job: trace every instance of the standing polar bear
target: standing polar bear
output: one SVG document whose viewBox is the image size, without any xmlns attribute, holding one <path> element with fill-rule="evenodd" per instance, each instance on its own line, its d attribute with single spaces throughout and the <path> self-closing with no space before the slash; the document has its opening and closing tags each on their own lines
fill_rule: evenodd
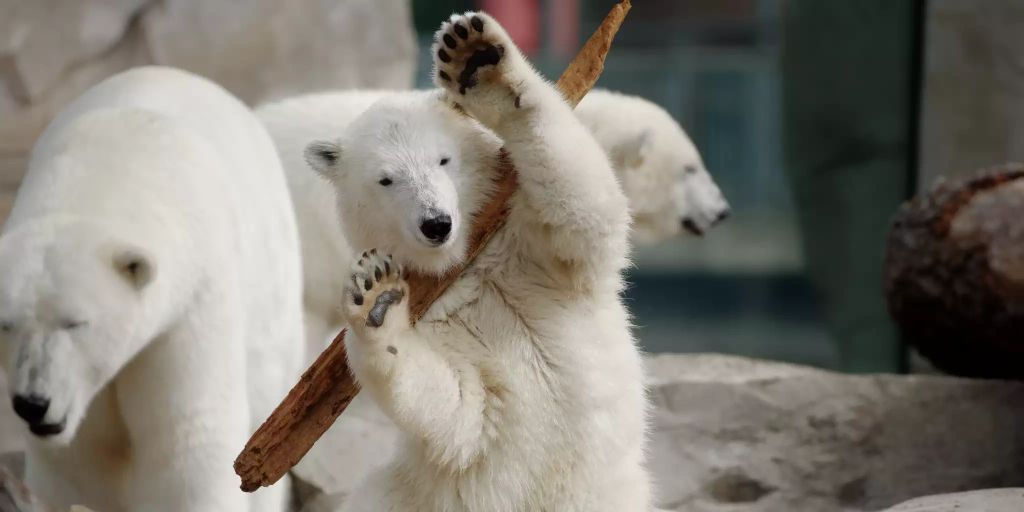
<svg viewBox="0 0 1024 512">
<path fill-rule="evenodd" d="M 435 81 L 443 90 L 386 96 L 364 112 L 334 141 L 311 143 L 306 152 L 311 165 L 334 184 L 345 239 L 363 252 L 356 258 L 342 308 L 350 329 L 346 344 L 352 369 L 361 385 L 403 431 L 404 443 L 395 461 L 370 477 L 345 503 L 348 511 L 647 511 L 650 505 L 648 476 L 643 466 L 646 404 L 641 361 L 621 299 L 622 271 L 628 261 L 629 214 L 626 200 L 600 147 L 556 90 L 533 70 L 502 28 L 486 14 L 470 13 L 445 22 L 435 39 Z M 508 221 L 474 262 L 415 325 L 410 324 L 408 292 L 402 267 L 442 273 L 465 259 L 470 221 L 492 190 L 496 157 L 503 144 L 519 173 L 518 191 L 512 196 Z"/>
<path fill-rule="evenodd" d="M 283 511 L 287 502 L 287 485 L 248 496 L 240 491 L 232 467 L 233 457 L 298 376 L 303 332 L 301 309 L 301 271 L 295 222 L 281 166 L 265 129 L 244 105 L 218 86 L 184 71 L 148 66 L 116 75 L 86 91 L 52 122 L 34 148 L 28 170 L 0 239 L 0 345 L 5 353 L 14 409 L 34 435 L 27 447 L 26 484 L 61 510 L 80 503 L 101 511 Z"/>
<path fill-rule="evenodd" d="M 596 88 L 588 94 L 574 111 L 578 119 L 590 130 L 610 159 L 619 181 L 628 199 L 633 220 L 632 237 L 639 243 L 654 243 L 686 232 L 701 236 L 729 214 L 729 204 L 708 172 L 698 151 L 686 133 L 664 109 L 645 99 Z M 286 99 L 258 107 L 257 114 L 269 131 L 283 162 L 296 211 L 302 249 L 304 276 L 304 299 L 308 344 L 307 359 L 309 363 L 343 327 L 343 321 L 337 303 L 348 277 L 346 260 L 353 251 L 338 228 L 334 196 L 308 168 L 303 156 L 304 147 L 310 140 L 323 139 L 346 130 L 353 120 L 380 99 L 402 93 L 388 90 L 357 90 L 309 94 Z"/>
</svg>

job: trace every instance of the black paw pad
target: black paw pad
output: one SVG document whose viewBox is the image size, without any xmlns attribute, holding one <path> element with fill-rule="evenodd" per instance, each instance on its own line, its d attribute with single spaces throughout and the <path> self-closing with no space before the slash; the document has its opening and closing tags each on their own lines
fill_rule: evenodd
<svg viewBox="0 0 1024 512">
<path fill-rule="evenodd" d="M 482 19 L 478 17 L 474 16 L 470 21 L 471 24 L 474 29 L 479 32 L 483 32 L 484 24 Z"/>
<path fill-rule="evenodd" d="M 461 39 L 467 39 L 469 34 L 468 30 L 462 25 L 456 23 L 452 26 L 454 31 Z"/>
<path fill-rule="evenodd" d="M 372 327 L 379 327 L 383 325 L 386 315 L 388 309 L 391 305 L 400 303 L 404 296 L 404 291 L 396 289 L 385 291 L 378 296 L 373 306 L 367 316 L 366 325 Z"/>
<path fill-rule="evenodd" d="M 497 65 L 500 61 L 504 53 L 504 48 L 501 46 L 488 45 L 488 46 L 473 53 L 467 61 L 465 67 L 460 74 L 458 81 L 460 88 L 460 92 L 464 94 L 466 89 L 471 88 L 479 83 L 475 76 L 477 70 L 482 67 L 490 65 Z"/>
<path fill-rule="evenodd" d="M 452 49 L 456 48 L 457 43 L 456 42 L 455 38 L 453 37 L 449 34 L 444 34 L 443 36 L 443 40 L 445 44 L 448 48 Z"/>
<path fill-rule="evenodd" d="M 437 55 L 440 60 L 444 63 L 448 63 L 451 62 L 451 58 L 443 48 L 438 50 Z"/>
</svg>

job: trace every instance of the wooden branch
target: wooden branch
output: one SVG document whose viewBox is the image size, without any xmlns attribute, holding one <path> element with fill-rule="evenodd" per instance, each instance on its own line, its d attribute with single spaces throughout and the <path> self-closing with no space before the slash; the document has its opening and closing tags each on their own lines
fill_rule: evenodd
<svg viewBox="0 0 1024 512">
<path fill-rule="evenodd" d="M 303 375 L 287 396 L 251 438 L 234 463 L 235 472 L 241 477 L 241 489 L 247 492 L 275 483 L 300 460 L 343 411 L 360 390 L 348 368 L 344 344 L 345 331 L 342 331 Z M 496 193 L 476 217 L 471 230 L 467 260 L 462 266 L 442 276 L 411 274 L 407 277 L 410 287 L 410 309 L 414 322 L 423 316 L 429 307 L 450 286 L 481 251 L 493 235 L 502 227 L 509 213 L 508 201 L 516 189 L 516 174 L 507 155 L 503 150 L 500 160 Z M 629 0 L 624 0 L 614 6 L 597 31 L 591 36 L 556 84 L 569 103 L 575 106 L 595 84 L 604 67 L 604 61 L 613 39 L 631 6 Z"/>
<path fill-rule="evenodd" d="M 1024 319 L 1024 234 L 1019 227 L 1024 211 L 1024 164 L 1005 164 L 952 179 L 942 179 L 926 193 L 919 194 L 901 206 L 894 217 L 887 240 L 884 271 L 884 288 L 889 311 L 903 339 L 942 372 L 964 377 L 1019 380 L 1024 379 L 1024 345 L 1019 338 Z"/>
</svg>

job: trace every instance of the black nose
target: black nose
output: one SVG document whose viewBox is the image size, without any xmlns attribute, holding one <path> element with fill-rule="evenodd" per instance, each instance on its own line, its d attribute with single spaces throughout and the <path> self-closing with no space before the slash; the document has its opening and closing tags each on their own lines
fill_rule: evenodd
<svg viewBox="0 0 1024 512">
<path fill-rule="evenodd" d="M 703 236 L 703 231 L 693 219 L 689 218 L 685 218 L 681 221 L 683 229 L 696 236 Z"/>
<path fill-rule="evenodd" d="M 715 220 L 716 224 L 725 220 L 731 215 L 731 211 L 728 207 L 726 209 L 719 213 Z"/>
<path fill-rule="evenodd" d="M 445 214 L 426 219 L 421 222 L 420 229 L 423 235 L 435 245 L 439 245 L 445 242 L 450 234 L 452 225 L 450 216 Z"/>
<path fill-rule="evenodd" d="M 50 402 L 48 398 L 41 397 L 37 395 L 14 395 L 12 402 L 13 408 L 17 415 L 27 422 L 30 425 L 36 425 L 42 423 L 48 409 Z"/>
</svg>

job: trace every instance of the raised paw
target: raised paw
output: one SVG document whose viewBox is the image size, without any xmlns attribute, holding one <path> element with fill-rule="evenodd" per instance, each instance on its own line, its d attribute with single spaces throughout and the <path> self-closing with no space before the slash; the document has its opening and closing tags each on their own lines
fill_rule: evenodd
<svg viewBox="0 0 1024 512">
<path fill-rule="evenodd" d="M 408 295 L 408 287 L 404 279 L 401 267 L 395 263 L 390 255 L 379 255 L 375 249 L 361 254 L 353 265 L 351 278 L 346 291 L 346 310 L 350 327 L 364 326 L 375 329 L 383 326 L 390 310 L 399 306 L 408 307 L 403 302 Z"/>
<path fill-rule="evenodd" d="M 453 15 L 449 21 L 444 22 L 435 36 L 433 48 L 435 76 L 435 82 L 438 86 L 460 95 L 466 95 L 467 91 L 483 86 L 500 85 L 508 89 L 508 80 L 503 79 L 505 64 L 516 50 L 510 38 L 501 26 L 491 17 L 481 12 L 470 12 L 463 15 Z"/>
</svg>

